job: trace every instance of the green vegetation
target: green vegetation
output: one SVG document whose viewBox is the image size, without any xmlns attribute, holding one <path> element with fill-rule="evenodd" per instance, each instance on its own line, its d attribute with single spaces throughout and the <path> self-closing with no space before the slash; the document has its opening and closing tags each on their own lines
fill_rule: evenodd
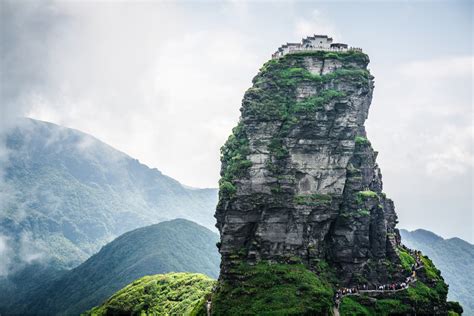
<svg viewBox="0 0 474 316">
<path fill-rule="evenodd" d="M 425 271 L 427 277 L 433 280 L 439 280 L 440 278 L 440 274 L 441 272 L 435 267 L 433 263 L 428 257 L 422 255 L 421 260 L 424 267 L 424 271 Z"/>
<path fill-rule="evenodd" d="M 2 195 L 1 202 L 0 221 L 3 225 L 1 234 L 8 239 L 8 247 L 11 251 L 7 267 L 12 267 L 15 273 L 10 280 L 0 277 L 0 313 L 29 314 L 22 309 L 33 301 L 38 289 L 43 290 L 50 281 L 56 281 L 65 271 L 78 266 L 109 242 L 126 232 L 178 216 L 192 220 L 213 229 L 215 224 L 213 216 L 217 199 L 217 190 L 188 188 L 157 170 L 148 167 L 137 160 L 82 132 L 45 122 L 29 119 L 18 119 L 16 127 L 5 132 L 9 160 L 1 163 L 6 169 L 2 179 L 11 191 L 7 198 Z M 24 244 L 34 245 L 34 253 L 42 256 L 32 261 L 42 264 L 26 264 Z M 142 253 L 142 262 L 148 257 Z M 43 270 L 49 271 L 46 276 Z M 97 276 L 95 281 L 101 282 Z"/>
<path fill-rule="evenodd" d="M 368 216 L 370 215 L 370 211 L 369 211 L 366 209 L 359 209 L 359 211 L 358 209 L 356 213 L 357 215 L 358 216 Z"/>
<path fill-rule="evenodd" d="M 366 145 L 370 144 L 370 143 L 367 138 L 366 138 L 362 136 L 356 136 L 355 139 L 355 143 L 358 145 Z"/>
<path fill-rule="evenodd" d="M 418 280 L 414 285 L 410 286 L 405 292 L 400 292 L 402 293 L 398 295 L 402 298 L 408 298 L 409 301 L 422 310 L 428 310 L 429 306 L 433 303 L 441 302 L 445 301 L 448 289 L 446 284 L 442 281 L 437 281 L 435 287 L 430 287 Z"/>
<path fill-rule="evenodd" d="M 369 308 L 359 303 L 352 297 L 345 297 L 341 300 L 340 307 L 340 314 L 344 316 L 355 315 L 361 316 L 366 315 L 371 315 L 373 314 Z"/>
<path fill-rule="evenodd" d="M 185 273 L 168 273 L 170 274 L 146 276 L 135 281 L 116 293 L 103 304 L 85 313 L 85 315 L 96 316 L 101 316 L 118 314 L 141 315 L 191 315 L 199 313 L 203 298 L 211 293 L 215 280 L 201 274 Z"/>
<path fill-rule="evenodd" d="M 442 278 L 439 271 L 434 266 L 430 259 L 426 257 L 422 257 L 424 267 L 417 271 L 418 280 L 414 283 L 406 290 L 394 293 L 388 298 L 375 300 L 365 295 L 346 297 L 342 299 L 340 309 L 342 315 L 368 315 L 372 316 L 379 315 L 430 314 L 434 313 L 433 306 L 440 306 L 444 305 L 448 291 L 448 287 Z M 400 247 L 397 251 L 404 269 L 411 272 L 411 267 L 415 260 L 410 253 Z M 447 305 L 453 315 L 459 314 L 462 308 L 457 302 L 453 302 Z M 388 267 L 389 271 L 395 267 Z M 390 265 L 392 263 L 386 262 Z"/>
<path fill-rule="evenodd" d="M 329 265 L 327 261 L 319 259 L 316 259 L 313 263 L 313 265 L 314 271 L 321 280 L 324 280 L 333 285 L 339 283 L 339 279 L 336 272 L 334 268 Z"/>
<path fill-rule="evenodd" d="M 362 84 L 369 84 L 370 73 L 364 68 L 369 60 L 365 54 L 358 52 L 338 53 L 326 54 L 326 52 L 306 53 L 301 54 L 293 54 L 267 62 L 261 69 L 259 73 L 253 80 L 254 86 L 246 91 L 243 102 L 243 111 L 246 116 L 256 115 L 260 120 L 274 120 L 278 118 L 288 124 L 298 119 L 297 113 L 316 110 L 320 109 L 322 104 L 334 99 L 343 97 L 344 93 L 329 87 L 328 83 L 336 83 L 341 80 L 348 80 Z M 323 75 L 312 73 L 305 68 L 305 57 L 310 55 L 325 58 L 338 59 L 344 62 L 342 67 L 333 72 Z M 296 97 L 296 87 L 305 84 L 311 84 L 320 92 L 316 96 L 297 102 Z M 350 63 L 350 60 L 359 63 L 358 67 Z M 285 130 L 289 127 L 282 126 Z"/>
<path fill-rule="evenodd" d="M 0 222 L 9 224 L 3 226 L 2 235 L 7 236 L 13 253 L 20 253 L 21 236 L 29 236 L 34 239 L 35 248 L 41 251 L 42 257 L 47 258 L 52 268 L 69 269 L 78 265 L 95 253 L 108 242 L 121 234 L 136 228 L 156 223 L 158 218 L 162 220 L 175 218 L 178 212 L 182 216 L 213 228 L 214 222 L 212 216 L 217 196 L 216 190 L 195 190 L 184 187 L 178 182 L 155 169 L 151 169 L 134 159 L 85 133 L 46 122 L 29 119 L 21 119 L 17 128 L 8 131 L 5 143 L 9 152 L 8 169 L 4 179 L 13 193 L 6 199 L 1 199 L 4 204 L 0 213 Z M 11 264 L 21 266 L 19 254 Z"/>
<path fill-rule="evenodd" d="M 34 311 L 39 314 L 50 315 L 60 314 L 69 315 L 76 315 L 101 303 L 111 295 L 133 281 L 141 277 L 158 273 L 181 272 L 190 272 L 203 273 L 217 279 L 219 272 L 220 256 L 215 245 L 219 238 L 217 234 L 195 223 L 181 219 L 177 219 L 137 229 L 122 235 L 102 248 L 101 251 L 48 286 L 45 281 L 41 282 L 43 291 L 22 305 L 27 307 L 28 311 Z"/>
<path fill-rule="evenodd" d="M 249 153 L 249 143 L 242 123 L 240 123 L 233 129 L 233 133 L 229 137 L 226 143 L 221 149 L 221 159 L 222 165 L 221 178 L 219 182 L 220 196 L 233 197 L 236 191 L 233 181 L 235 178 L 243 176 L 246 171 L 252 165 L 251 161 L 247 160 L 247 156 Z"/>
<path fill-rule="evenodd" d="M 434 304 L 442 304 L 445 299 L 445 294 L 444 290 L 439 291 L 428 287 L 422 282 L 418 281 L 407 290 L 398 292 L 389 298 L 375 300 L 365 295 L 344 297 L 341 301 L 340 312 L 342 316 L 355 315 L 377 316 L 382 315 L 396 315 L 415 314 L 415 310 L 417 314 L 430 314 L 431 309 Z M 447 286 L 445 284 L 443 288 Z"/>
<path fill-rule="evenodd" d="M 219 187 L 220 193 L 226 196 L 232 197 L 236 193 L 236 189 L 234 185 L 230 182 L 229 181 L 221 180 L 219 183 Z"/>
<path fill-rule="evenodd" d="M 368 88 L 371 76 L 365 68 L 369 60 L 367 56 L 361 52 L 349 51 L 347 52 L 303 52 L 299 54 L 286 55 L 282 58 L 269 60 L 261 69 L 259 73 L 253 80 L 254 86 L 247 90 L 244 96 L 242 110 L 242 115 L 249 118 L 255 118 L 262 122 L 279 120 L 281 124 L 267 146 L 271 157 L 266 164 L 267 169 L 276 176 L 280 175 L 289 154 L 284 141 L 294 125 L 307 115 L 324 109 L 323 105 L 343 98 L 347 95 L 342 91 L 333 88 L 338 82 L 346 80 L 361 86 L 365 84 Z M 238 124 L 221 151 L 222 170 L 220 184 L 220 197 L 233 198 L 237 190 L 233 179 L 244 176 L 251 163 L 247 158 L 249 151 L 248 140 L 242 124 Z M 335 59 L 342 62 L 342 67 L 330 73 L 323 75 L 312 73 L 306 69 L 305 59 L 308 55 L 325 59 Z M 312 85 L 319 93 L 302 100 L 297 100 L 297 88 L 308 84 Z M 297 198 L 297 202 L 303 204 L 326 203 L 328 202 L 310 198 Z M 278 194 L 283 192 L 278 181 L 270 191 Z"/>
<path fill-rule="evenodd" d="M 365 190 L 367 191 L 360 191 L 356 194 L 359 194 L 357 195 L 362 197 L 365 198 L 377 198 L 378 196 L 379 195 L 375 192 L 370 190 Z"/>
<path fill-rule="evenodd" d="M 349 79 L 358 83 L 362 83 L 370 78 L 370 75 L 368 71 L 363 69 L 352 69 L 340 68 L 334 71 L 324 75 L 316 74 L 312 73 L 304 68 L 281 68 L 278 73 L 278 77 L 276 83 L 283 87 L 290 88 L 295 88 L 298 83 L 307 82 L 315 84 L 323 84 L 327 83 L 331 81 L 335 81 L 345 79 Z"/>
<path fill-rule="evenodd" d="M 273 138 L 270 142 L 268 146 L 268 149 L 271 154 L 278 160 L 288 157 L 288 150 L 284 147 L 282 138 Z"/>
<path fill-rule="evenodd" d="M 365 190 L 367 191 L 360 191 L 356 193 L 356 202 L 359 204 L 363 204 L 364 202 L 364 200 L 369 199 L 378 198 L 378 194 L 376 192 L 369 190 Z"/>
<path fill-rule="evenodd" d="M 375 315 L 383 315 L 406 314 L 410 312 L 411 308 L 411 307 L 407 305 L 402 303 L 400 300 L 390 299 L 380 299 L 382 300 L 377 300 L 375 307 Z"/>
<path fill-rule="evenodd" d="M 447 308 L 449 313 L 451 313 L 448 315 L 460 315 L 464 312 L 463 308 L 458 302 L 452 301 L 448 301 L 447 304 Z"/>
<path fill-rule="evenodd" d="M 291 87 L 302 81 L 306 81 L 314 83 L 326 83 L 333 80 L 337 79 L 341 79 L 344 77 L 349 77 L 352 79 L 359 79 L 357 80 L 369 79 L 369 71 L 362 69 L 355 69 L 339 68 L 334 71 L 324 75 L 316 74 L 312 73 L 304 68 L 283 68 L 278 72 L 280 83 L 285 86 Z"/>
<path fill-rule="evenodd" d="M 286 55 L 284 58 L 288 56 L 295 57 L 303 57 L 310 56 L 322 58 L 327 59 L 334 59 L 339 60 L 345 63 L 356 63 L 362 65 L 367 65 L 369 62 L 369 57 L 365 53 L 357 51 L 334 52 L 320 51 L 301 51 L 303 52 L 294 53 L 290 55 Z"/>
<path fill-rule="evenodd" d="M 419 275 L 418 280 L 405 291 L 398 292 L 393 298 L 402 302 L 406 302 L 407 305 L 413 306 L 418 314 L 427 314 L 432 313 L 432 307 L 435 305 L 443 305 L 446 300 L 448 291 L 448 287 L 442 278 L 438 271 L 435 278 L 430 280 L 430 285 L 425 284 L 422 280 L 423 273 L 427 274 L 427 267 L 417 271 L 417 275 Z M 408 261 L 403 264 L 405 268 Z M 405 255 L 401 255 L 406 257 Z"/>
<path fill-rule="evenodd" d="M 402 267 L 407 271 L 411 272 L 412 268 L 412 265 L 415 264 L 416 261 L 415 260 L 409 252 L 404 249 L 400 247 L 397 250 L 399 257 L 401 261 Z"/>
<path fill-rule="evenodd" d="M 421 256 L 420 258 L 423 265 L 423 271 L 428 278 L 434 281 L 442 280 L 440 270 L 437 269 L 429 258 L 425 256 Z M 399 247 L 397 250 L 400 259 L 403 267 L 405 270 L 410 271 L 412 266 L 416 261 L 414 257 L 406 250 L 403 248 Z"/>
<path fill-rule="evenodd" d="M 318 108 L 321 108 L 325 104 L 329 102 L 334 99 L 345 97 L 345 93 L 343 92 L 331 89 L 327 89 L 322 91 L 321 93 L 316 96 L 309 97 L 301 101 L 296 102 L 292 110 L 292 111 L 296 113 L 301 112 L 311 112 Z"/>
<path fill-rule="evenodd" d="M 298 195 L 294 197 L 294 202 L 299 205 L 316 206 L 323 205 L 327 205 L 331 203 L 332 199 L 333 198 L 329 195 L 323 194 L 307 194 L 303 195 Z"/>
<path fill-rule="evenodd" d="M 404 304 L 402 301 L 394 299 L 381 299 L 371 302 L 369 298 L 365 296 L 352 296 L 350 297 L 344 297 L 341 301 L 340 310 L 340 314 L 343 316 L 355 315 L 374 316 L 403 315 L 410 313 L 411 309 L 409 305 Z"/>
<path fill-rule="evenodd" d="M 328 313 L 332 307 L 332 301 L 333 291 L 330 285 L 323 279 L 307 269 L 303 264 L 271 264 L 264 261 L 253 266 L 243 263 L 232 271 L 240 276 L 237 282 L 232 284 L 219 284 L 218 290 L 213 297 L 213 315 L 312 315 Z"/>
<path fill-rule="evenodd" d="M 474 315 L 474 301 L 472 298 L 472 289 L 474 285 L 474 246 L 466 241 L 456 238 L 445 239 L 429 231 L 419 229 L 411 232 L 402 229 L 400 231 L 403 243 L 413 249 L 419 249 L 430 258 L 438 268 L 442 271 L 443 277 L 449 285 L 449 290 L 448 299 L 454 301 L 459 301 L 463 308 L 465 315 Z"/>
</svg>

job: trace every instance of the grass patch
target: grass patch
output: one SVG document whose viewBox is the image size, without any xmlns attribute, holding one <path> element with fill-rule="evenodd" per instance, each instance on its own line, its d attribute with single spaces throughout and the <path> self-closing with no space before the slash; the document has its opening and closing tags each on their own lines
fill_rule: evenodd
<svg viewBox="0 0 474 316">
<path fill-rule="evenodd" d="M 359 204 L 363 204 L 366 199 L 378 198 L 378 194 L 375 192 L 370 190 L 366 190 L 364 191 L 360 191 L 356 193 L 356 202 Z"/>
<path fill-rule="evenodd" d="M 412 265 L 416 263 L 415 259 L 411 256 L 411 254 L 402 248 L 398 248 L 397 250 L 399 257 L 401 261 L 402 267 L 407 271 L 411 272 L 412 270 Z"/>
<path fill-rule="evenodd" d="M 424 268 L 425 274 L 426 272 L 427 277 L 433 280 L 440 280 L 441 278 L 440 276 L 441 272 L 435 267 L 433 263 L 428 257 L 424 256 L 422 256 L 421 259 Z"/>
<path fill-rule="evenodd" d="M 362 136 L 356 136 L 355 139 L 355 143 L 358 145 L 366 145 L 370 144 L 370 143 L 367 138 L 366 138 Z"/>
<path fill-rule="evenodd" d="M 375 192 L 370 190 L 365 190 L 367 191 L 360 191 L 359 190 L 358 195 L 364 198 L 377 198 L 378 196 L 379 195 Z"/>
<path fill-rule="evenodd" d="M 333 290 L 328 283 L 301 264 L 271 264 L 264 261 L 253 266 L 243 263 L 232 271 L 241 276 L 232 284 L 222 283 L 213 297 L 213 315 L 315 315 L 329 313 L 332 307 Z"/>
<path fill-rule="evenodd" d="M 361 304 L 352 298 L 350 297 L 344 297 L 341 301 L 339 309 L 340 310 L 340 314 L 344 316 L 354 315 L 361 316 L 365 316 L 365 315 L 369 316 L 373 315 L 372 311 L 367 307 Z"/>
<path fill-rule="evenodd" d="M 377 300 L 375 307 L 375 314 L 378 315 L 384 315 L 403 314 L 401 315 L 407 314 L 411 311 L 411 307 L 410 306 L 403 303 L 402 301 L 394 299 L 380 299 L 382 300 Z"/>
<path fill-rule="evenodd" d="M 332 202 L 332 198 L 330 195 L 320 194 L 306 194 L 302 195 L 298 195 L 294 197 L 294 203 L 301 205 L 313 206 L 326 205 L 330 204 Z"/>
<path fill-rule="evenodd" d="M 428 303 L 432 301 L 436 301 L 439 299 L 438 294 L 438 293 L 423 283 L 424 282 L 417 281 L 414 285 L 411 286 L 407 289 L 407 293 L 410 299 L 410 301 L 414 302 L 419 305 Z"/>
</svg>

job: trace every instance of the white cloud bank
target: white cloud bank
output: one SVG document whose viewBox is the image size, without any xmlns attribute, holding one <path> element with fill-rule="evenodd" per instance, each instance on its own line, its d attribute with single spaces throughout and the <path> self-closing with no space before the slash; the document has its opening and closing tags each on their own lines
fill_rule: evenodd
<svg viewBox="0 0 474 316">
<path fill-rule="evenodd" d="M 384 176 L 385 191 L 394 199 L 402 227 L 411 229 L 426 228 L 445 236 L 460 236 L 469 241 L 474 241 L 473 230 L 474 224 L 473 211 L 472 178 L 474 167 L 474 142 L 472 97 L 473 56 L 450 57 L 410 61 L 393 67 L 377 69 L 376 78 L 384 77 L 384 82 L 376 87 L 374 100 L 368 122 L 369 137 L 380 154 L 378 159 Z"/>
</svg>

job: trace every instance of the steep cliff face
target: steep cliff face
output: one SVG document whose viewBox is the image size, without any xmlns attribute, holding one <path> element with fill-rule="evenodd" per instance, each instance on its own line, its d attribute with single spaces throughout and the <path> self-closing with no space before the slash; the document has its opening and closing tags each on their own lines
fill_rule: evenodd
<svg viewBox="0 0 474 316">
<path fill-rule="evenodd" d="M 214 314 L 226 314 L 278 312 L 285 314 L 331 314 L 333 291 L 341 286 L 355 286 L 363 284 L 372 286 L 405 280 L 415 259 L 401 247 L 394 204 L 383 192 L 381 172 L 376 162 L 377 153 L 367 139 L 364 123 L 367 118 L 374 87 L 373 78 L 367 68 L 369 57 L 360 51 L 333 52 L 314 51 L 290 54 L 268 61 L 253 80 L 253 86 L 245 93 L 242 104 L 240 121 L 221 150 L 222 165 L 218 206 L 215 215 L 221 238 L 219 249 L 222 256 L 220 282 L 213 299 Z M 350 307 L 368 305 L 361 308 L 378 313 L 382 311 L 390 313 L 391 303 L 404 308 L 393 311 L 420 313 L 446 313 L 446 299 L 447 287 L 434 265 L 429 272 L 422 270 L 416 287 L 390 298 L 390 304 L 373 305 L 385 295 L 361 301 L 345 299 L 345 309 L 351 313 Z"/>
<path fill-rule="evenodd" d="M 393 203 L 382 193 L 381 173 L 376 163 L 376 154 L 367 139 L 364 124 L 367 117 L 374 85 L 373 78 L 367 69 L 368 58 L 363 52 L 349 52 L 341 53 L 316 52 L 286 55 L 282 58 L 269 61 L 253 80 L 254 85 L 244 95 L 241 120 L 222 150 L 222 175 L 220 197 L 216 214 L 217 226 L 221 233 L 220 251 L 223 257 L 222 273 L 224 278 L 234 261 L 257 262 L 261 260 L 284 262 L 291 258 L 297 258 L 310 267 L 321 260 L 326 260 L 343 273 L 343 278 L 347 283 L 363 277 L 379 282 L 388 278 L 384 259 L 397 260 L 395 249 L 399 240 Z"/>
</svg>

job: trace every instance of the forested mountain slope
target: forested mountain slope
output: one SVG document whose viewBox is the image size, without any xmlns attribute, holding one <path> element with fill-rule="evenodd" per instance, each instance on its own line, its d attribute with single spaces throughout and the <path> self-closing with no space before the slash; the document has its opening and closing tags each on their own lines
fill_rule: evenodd
<svg viewBox="0 0 474 316">
<path fill-rule="evenodd" d="M 21 263 L 47 261 L 55 267 L 70 268 L 79 264 L 96 252 L 105 244 L 121 234 L 136 228 L 175 218 L 186 218 L 213 229 L 213 215 L 217 197 L 215 189 L 192 189 L 165 175 L 156 169 L 152 169 L 93 137 L 79 131 L 40 121 L 25 119 L 7 133 L 6 146 L 9 154 L 0 188 L 2 199 L 0 206 L 0 237 L 7 250 L 4 270 L 9 273 Z"/>
<path fill-rule="evenodd" d="M 403 229 L 400 231 L 403 243 L 411 248 L 420 250 L 431 258 L 436 265 L 440 268 L 446 281 L 449 285 L 449 290 L 448 297 L 452 300 L 459 301 L 465 310 L 464 315 L 474 315 L 474 302 L 473 297 L 474 277 L 474 245 L 458 238 L 445 239 L 427 230 L 419 229 L 410 232 Z"/>
<path fill-rule="evenodd" d="M 144 276 L 172 272 L 193 272 L 202 273 L 214 278 L 218 277 L 220 258 L 216 246 L 218 235 L 204 227 L 187 220 L 177 219 L 137 229 L 124 234 L 105 246 L 100 251 L 78 267 L 65 273 L 55 281 L 42 285 L 42 289 L 15 302 L 8 310 L 26 314 L 31 313 L 49 315 L 77 315 L 101 303 L 111 295 L 129 283 Z"/>
</svg>

